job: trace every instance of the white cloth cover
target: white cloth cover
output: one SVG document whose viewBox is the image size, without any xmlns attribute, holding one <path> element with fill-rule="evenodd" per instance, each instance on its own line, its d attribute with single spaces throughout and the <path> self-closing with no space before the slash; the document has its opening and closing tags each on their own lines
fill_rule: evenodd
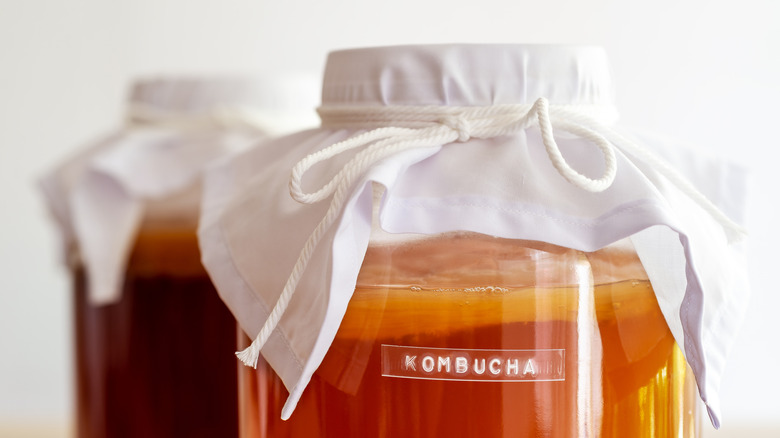
<svg viewBox="0 0 780 438">
<path fill-rule="evenodd" d="M 86 270 L 90 302 L 97 305 L 116 302 L 120 298 L 126 264 L 138 231 L 144 221 L 180 221 L 195 228 L 199 210 L 202 171 L 208 163 L 266 137 L 312 126 L 317 120 L 315 110 L 319 87 L 315 78 L 302 74 L 283 77 L 235 78 L 164 78 L 138 81 L 130 90 L 126 123 L 115 133 L 93 144 L 77 155 L 65 161 L 42 178 L 41 185 L 50 209 L 60 228 L 67 265 L 83 263 Z"/>
<path fill-rule="evenodd" d="M 373 164 L 352 186 L 335 222 L 318 243 L 283 316 L 261 351 L 291 393 L 281 417 L 287 419 L 332 342 L 353 292 L 372 228 L 372 182 L 384 187 L 378 224 L 386 232 L 433 234 L 463 229 L 508 238 L 536 240 L 591 252 L 630 236 L 650 277 L 668 324 L 694 371 L 713 424 L 719 425 L 718 387 L 725 360 L 746 306 L 748 292 L 743 253 L 733 234 L 651 162 L 614 143 L 617 173 L 614 182 L 604 192 L 590 193 L 570 184 L 555 170 L 547 156 L 538 127 L 533 126 L 510 135 L 408 149 Z M 599 48 L 545 46 L 445 45 L 364 49 L 334 52 L 328 58 L 323 86 L 323 107 L 424 106 L 462 107 L 533 103 L 537 98 L 546 97 L 552 105 L 578 105 L 595 111 L 605 125 L 615 120 L 606 54 Z M 207 179 L 199 235 L 203 260 L 222 297 L 249 336 L 257 336 L 274 307 L 305 242 L 327 211 L 329 201 L 308 205 L 292 200 L 288 191 L 291 170 L 304 156 L 366 131 L 345 121 L 339 128 L 327 126 L 281 138 L 245 152 L 210 169 Z M 665 159 L 736 223 L 743 219 L 745 172 L 729 163 L 702 156 L 658 139 L 620 132 Z M 592 143 L 562 131 L 554 133 L 564 158 L 578 171 L 595 179 L 603 172 L 604 160 Z M 313 192 L 332 178 L 351 157 L 342 154 L 315 165 L 306 174 L 302 185 Z"/>
</svg>

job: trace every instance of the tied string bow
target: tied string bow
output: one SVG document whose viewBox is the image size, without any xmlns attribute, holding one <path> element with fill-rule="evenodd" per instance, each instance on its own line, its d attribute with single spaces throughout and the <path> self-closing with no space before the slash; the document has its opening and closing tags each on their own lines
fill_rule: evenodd
<svg viewBox="0 0 780 438">
<path fill-rule="evenodd" d="M 246 365 L 256 367 L 260 352 L 286 310 L 303 273 L 319 241 L 335 222 L 355 182 L 378 162 L 406 150 L 465 142 L 472 138 L 489 138 L 510 135 L 537 125 L 549 159 L 560 175 L 573 185 L 590 192 L 601 192 L 612 186 L 616 173 L 615 144 L 650 163 L 707 211 L 737 240 L 744 234 L 744 230 L 728 218 L 670 166 L 639 146 L 624 138 L 583 111 L 583 107 L 567 105 L 550 105 L 545 98 L 540 98 L 532 104 L 498 105 L 479 107 L 407 106 L 389 107 L 335 107 L 318 109 L 325 127 L 332 128 L 373 129 L 335 144 L 306 156 L 293 167 L 289 186 L 291 196 L 298 202 L 312 204 L 332 196 L 331 203 L 326 213 L 307 240 L 278 300 L 261 330 L 250 346 L 236 355 Z M 594 144 L 604 157 L 604 171 L 601 177 L 592 179 L 574 170 L 563 157 L 553 136 L 553 128 L 576 135 Z M 316 164 L 348 151 L 362 148 L 332 179 L 317 191 L 309 193 L 302 191 L 301 181 L 306 172 Z"/>
</svg>

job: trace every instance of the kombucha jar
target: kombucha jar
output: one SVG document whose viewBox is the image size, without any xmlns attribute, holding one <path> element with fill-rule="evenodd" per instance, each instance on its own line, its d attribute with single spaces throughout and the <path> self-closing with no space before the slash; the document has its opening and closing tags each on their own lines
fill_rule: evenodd
<svg viewBox="0 0 780 438">
<path fill-rule="evenodd" d="M 288 393 L 274 371 L 262 360 L 257 369 L 240 367 L 241 438 L 326 436 L 341 437 L 477 437 L 697 437 L 697 393 L 692 374 L 663 317 L 641 263 L 627 241 L 590 253 L 537 242 L 503 239 L 475 233 L 454 233 L 370 245 L 361 268 L 356 289 L 333 344 L 288 421 L 278 419 Z M 247 336 L 239 335 L 243 347 L 249 346 Z"/>
<path fill-rule="evenodd" d="M 672 146 L 644 136 L 640 145 L 617 127 L 606 53 L 595 47 L 455 44 L 354 49 L 332 52 L 326 62 L 319 128 L 280 137 L 209 169 L 198 234 L 205 266 L 238 323 L 240 438 L 360 437 L 544 437 L 549 438 L 698 437 L 700 405 L 718 425 L 717 380 L 738 311 L 741 269 L 736 262 L 741 228 L 719 209 L 735 200 L 705 184 L 703 193 L 689 181 L 719 180 L 720 174 L 702 175 L 698 161 L 672 165 L 660 155 Z"/>
<path fill-rule="evenodd" d="M 44 190 L 61 228 L 72 273 L 75 353 L 76 431 L 78 438 L 164 437 L 234 437 L 238 435 L 235 322 L 232 314 L 220 299 L 201 261 L 196 232 L 202 191 L 202 172 L 210 162 L 275 133 L 273 127 L 288 130 L 305 128 L 314 115 L 312 86 L 301 76 L 295 97 L 285 96 L 287 82 L 270 85 L 262 80 L 230 78 L 201 79 L 185 78 L 141 80 L 134 85 L 129 96 L 127 124 L 117 132 L 63 164 L 43 181 Z"/>
</svg>

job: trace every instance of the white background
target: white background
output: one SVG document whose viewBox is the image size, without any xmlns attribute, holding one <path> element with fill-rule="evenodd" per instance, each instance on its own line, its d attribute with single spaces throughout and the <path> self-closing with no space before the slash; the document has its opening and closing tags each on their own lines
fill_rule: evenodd
<svg viewBox="0 0 780 438">
<path fill-rule="evenodd" d="M 778 124 L 780 93 L 780 2 L 773 0 L 716 1 L 712 0 L 549 0 L 539 1 L 481 0 L 468 2 L 411 0 L 378 1 L 366 0 L 142 0 L 109 2 L 98 0 L 0 0 L 0 432 L 34 423 L 41 436 L 57 436 L 53 430 L 67 428 L 73 406 L 68 278 L 58 263 L 56 237 L 34 179 L 80 146 L 120 124 L 126 83 L 136 75 L 303 70 L 320 74 L 327 50 L 370 45 L 455 42 L 578 43 L 603 45 L 611 57 L 622 124 L 654 130 L 700 146 L 704 152 L 725 156 L 748 167 L 752 175 L 749 221 L 752 302 L 723 384 L 723 431 L 713 436 L 728 437 L 747 427 L 768 427 L 775 431 L 764 436 L 780 436 L 779 372 L 780 282 L 778 215 Z"/>
</svg>

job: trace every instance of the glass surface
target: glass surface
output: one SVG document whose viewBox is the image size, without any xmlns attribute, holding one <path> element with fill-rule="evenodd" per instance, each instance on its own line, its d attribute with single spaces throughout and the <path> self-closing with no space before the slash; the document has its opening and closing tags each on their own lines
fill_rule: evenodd
<svg viewBox="0 0 780 438">
<path fill-rule="evenodd" d="M 692 375 L 667 326 L 641 264 L 630 246 L 616 246 L 589 254 L 541 243 L 503 239 L 468 233 L 454 233 L 436 237 L 370 245 L 361 270 L 356 290 L 333 344 L 288 422 L 279 419 L 288 391 L 262 358 L 257 370 L 240 366 L 240 437 L 697 437 L 696 393 Z M 240 341 L 245 347 L 250 341 L 240 334 Z"/>
<path fill-rule="evenodd" d="M 169 228 L 143 229 L 139 236 L 128 265 L 121 302 L 98 307 L 88 303 L 83 269 L 75 270 L 75 314 L 77 418 L 77 436 L 81 438 L 154 437 L 237 437 L 237 398 L 235 356 L 235 321 L 220 299 L 200 262 L 196 236 L 193 228 Z"/>
</svg>

